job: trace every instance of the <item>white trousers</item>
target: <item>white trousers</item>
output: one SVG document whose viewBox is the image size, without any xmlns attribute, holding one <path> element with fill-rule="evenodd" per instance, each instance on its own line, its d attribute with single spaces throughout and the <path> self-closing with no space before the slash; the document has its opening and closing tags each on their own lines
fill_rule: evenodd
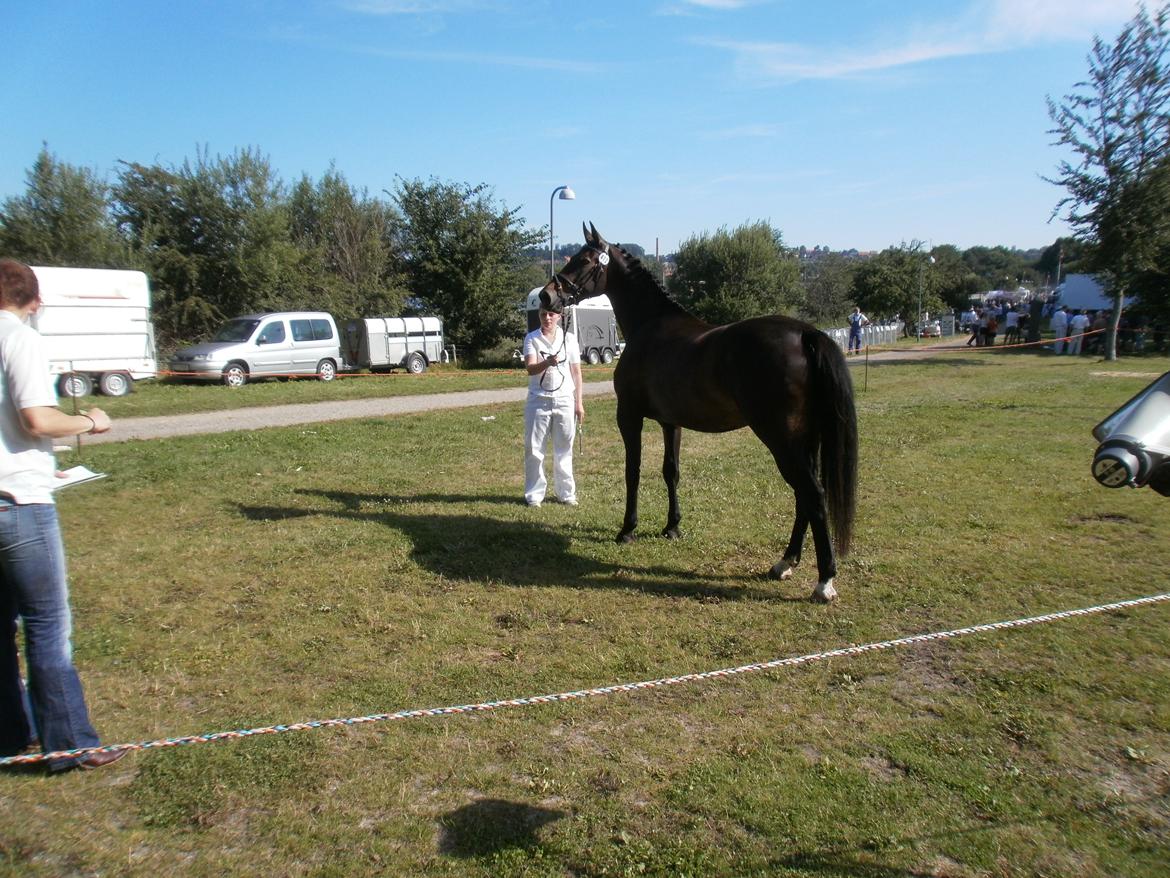
<svg viewBox="0 0 1170 878">
<path fill-rule="evenodd" d="M 1067 353 L 1070 355 L 1079 355 L 1081 351 L 1083 337 L 1083 333 L 1077 332 L 1072 335 L 1068 345 Z"/>
<path fill-rule="evenodd" d="M 557 398 L 529 395 L 525 412 L 525 500 L 530 503 L 542 502 L 548 489 L 544 468 L 545 448 L 551 433 L 554 457 L 553 463 L 554 491 L 557 498 L 563 501 L 576 500 L 576 494 L 572 463 L 572 454 L 575 420 L 573 396 Z"/>
</svg>

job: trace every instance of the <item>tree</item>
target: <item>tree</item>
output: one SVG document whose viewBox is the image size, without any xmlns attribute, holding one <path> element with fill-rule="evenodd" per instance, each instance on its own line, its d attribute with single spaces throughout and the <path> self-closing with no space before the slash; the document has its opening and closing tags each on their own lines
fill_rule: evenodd
<svg viewBox="0 0 1170 878">
<path fill-rule="evenodd" d="M 506 338 L 522 336 L 525 323 L 518 303 L 533 284 L 533 274 L 524 257 L 524 249 L 540 241 L 544 232 L 526 228 L 517 208 L 496 207 L 486 183 L 475 186 L 437 181 L 399 180 L 393 197 L 405 220 L 402 239 L 405 276 L 411 295 L 444 318 L 446 334 L 453 343 L 481 353 Z"/>
<path fill-rule="evenodd" d="M 306 282 L 302 256 L 291 240 L 288 210 L 283 187 L 273 173 L 267 159 L 256 151 L 246 150 L 212 160 L 203 151 L 177 169 L 126 163 L 114 188 L 117 218 L 129 233 L 154 282 L 156 297 L 155 323 L 167 342 L 191 339 L 210 330 L 225 319 L 254 311 L 313 309 L 325 306 Z"/>
<path fill-rule="evenodd" d="M 802 303 L 798 264 L 792 251 L 785 247 L 780 232 L 764 222 L 743 225 L 729 233 L 725 227 L 713 234 L 704 233 L 684 241 L 675 257 L 677 269 L 669 284 L 670 293 L 697 316 L 712 323 L 723 324 L 753 316 L 789 312 Z"/>
<path fill-rule="evenodd" d="M 1113 313 L 1106 341 L 1105 359 L 1116 360 L 1116 337 L 1123 302 L 1139 277 L 1158 270 L 1170 219 L 1170 175 L 1166 170 L 1170 144 L 1170 69 L 1166 62 L 1170 41 L 1166 4 L 1152 14 L 1143 6 L 1111 45 L 1095 37 L 1088 59 L 1090 75 L 1059 103 L 1047 99 L 1057 145 L 1069 148 L 1074 158 L 1059 161 L 1056 177 L 1048 179 L 1068 193 L 1058 202 L 1054 215 L 1062 212 L 1087 250 L 1086 264 L 1104 280 L 1113 297 Z"/>
<path fill-rule="evenodd" d="M 332 168 L 315 185 L 306 175 L 293 187 L 288 201 L 292 239 L 305 258 L 306 283 L 321 303 L 319 307 L 335 314 L 354 317 L 378 314 L 388 315 L 402 312 L 407 294 L 399 252 L 402 220 L 392 205 L 354 190 L 340 173 Z"/>
<path fill-rule="evenodd" d="M 939 245 L 931 250 L 930 254 L 935 261 L 931 271 L 935 290 L 941 300 L 952 309 L 965 309 L 970 305 L 971 296 L 989 288 L 982 286 L 980 278 L 971 268 L 960 251 L 952 245 Z"/>
<path fill-rule="evenodd" d="M 858 265 L 858 260 L 839 253 L 833 253 L 817 249 L 801 260 L 801 282 L 803 289 L 803 305 L 801 309 L 801 317 L 815 324 L 837 323 L 841 324 L 846 314 L 850 312 L 853 277 Z"/>
<path fill-rule="evenodd" d="M 123 268 L 131 266 L 129 250 L 109 212 L 109 185 L 93 171 L 74 167 L 60 161 L 44 145 L 26 176 L 27 188 L 24 196 L 8 198 L 0 209 L 0 254 L 32 264 L 52 266 Z"/>
<path fill-rule="evenodd" d="M 920 306 L 923 313 L 932 312 L 936 313 L 945 306 L 937 294 L 938 277 L 920 241 L 896 247 L 890 247 L 860 265 L 854 275 L 853 299 L 871 318 L 900 315 L 908 327 L 915 324 Z"/>
</svg>

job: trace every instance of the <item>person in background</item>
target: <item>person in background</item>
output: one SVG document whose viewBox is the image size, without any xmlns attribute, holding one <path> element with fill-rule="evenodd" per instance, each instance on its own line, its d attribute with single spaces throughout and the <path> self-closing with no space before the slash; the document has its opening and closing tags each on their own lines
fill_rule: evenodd
<svg viewBox="0 0 1170 878">
<path fill-rule="evenodd" d="M 847 354 L 860 353 L 862 346 L 862 328 L 870 324 L 868 318 L 861 312 L 859 307 L 855 306 L 848 317 L 849 331 L 847 350 Z"/>
<path fill-rule="evenodd" d="M 37 277 L 27 265 L 6 258 L 0 261 L 0 756 L 18 755 L 33 743 L 35 733 L 43 753 L 101 746 L 90 722 L 80 679 L 72 662 L 71 623 L 65 556 L 53 495 L 57 473 L 52 450 L 52 439 L 109 431 L 111 421 L 99 407 L 74 416 L 60 411 L 40 335 L 26 323 L 41 306 Z M 100 767 L 118 760 L 125 750 L 50 761 L 50 771 Z M 18 621 L 23 629 L 28 690 L 21 679 L 17 641 Z"/>
<path fill-rule="evenodd" d="M 1071 337 L 1068 346 L 1068 353 L 1074 356 L 1078 356 L 1081 352 L 1084 337 L 1084 333 L 1090 324 L 1090 319 L 1083 310 L 1077 310 L 1070 320 L 1068 327 L 1068 332 Z"/>
<path fill-rule="evenodd" d="M 543 465 L 546 444 L 551 432 L 553 448 L 554 495 L 561 502 L 574 507 L 578 504 L 572 461 L 575 422 L 584 420 L 579 346 L 574 334 L 560 328 L 561 310 L 558 303 L 554 302 L 539 308 L 540 327 L 525 336 L 522 352 L 529 377 L 529 390 L 525 413 L 525 502 L 532 507 L 540 507 L 548 489 Z"/>
<path fill-rule="evenodd" d="M 1050 321 L 1050 327 L 1054 334 L 1054 340 L 1053 349 L 1055 354 L 1063 354 L 1065 349 L 1065 340 L 1067 333 L 1069 316 L 1065 307 L 1062 304 L 1053 314 Z"/>
</svg>

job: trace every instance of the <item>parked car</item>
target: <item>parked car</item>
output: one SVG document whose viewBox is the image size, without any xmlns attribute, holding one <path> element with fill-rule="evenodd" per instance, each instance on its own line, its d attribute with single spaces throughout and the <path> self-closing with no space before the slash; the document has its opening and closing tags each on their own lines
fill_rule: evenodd
<svg viewBox="0 0 1170 878">
<path fill-rule="evenodd" d="M 239 388 L 252 379 L 281 376 L 312 376 L 330 382 L 344 366 L 338 331 L 333 317 L 325 312 L 283 312 L 240 316 L 224 324 L 209 341 L 179 350 L 170 361 L 170 370 L 182 379 L 221 381 L 226 385 Z"/>
</svg>

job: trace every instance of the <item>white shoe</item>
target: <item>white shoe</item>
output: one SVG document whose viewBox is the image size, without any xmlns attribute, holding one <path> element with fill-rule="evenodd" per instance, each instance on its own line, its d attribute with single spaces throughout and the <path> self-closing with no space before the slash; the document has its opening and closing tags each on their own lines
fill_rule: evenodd
<svg viewBox="0 0 1170 878">
<path fill-rule="evenodd" d="M 528 507 L 536 508 L 540 508 L 543 501 L 530 499 L 525 501 Z"/>
<path fill-rule="evenodd" d="M 577 499 L 574 497 L 566 499 L 558 501 L 565 505 L 573 507 L 577 507 L 579 505 Z"/>
</svg>

